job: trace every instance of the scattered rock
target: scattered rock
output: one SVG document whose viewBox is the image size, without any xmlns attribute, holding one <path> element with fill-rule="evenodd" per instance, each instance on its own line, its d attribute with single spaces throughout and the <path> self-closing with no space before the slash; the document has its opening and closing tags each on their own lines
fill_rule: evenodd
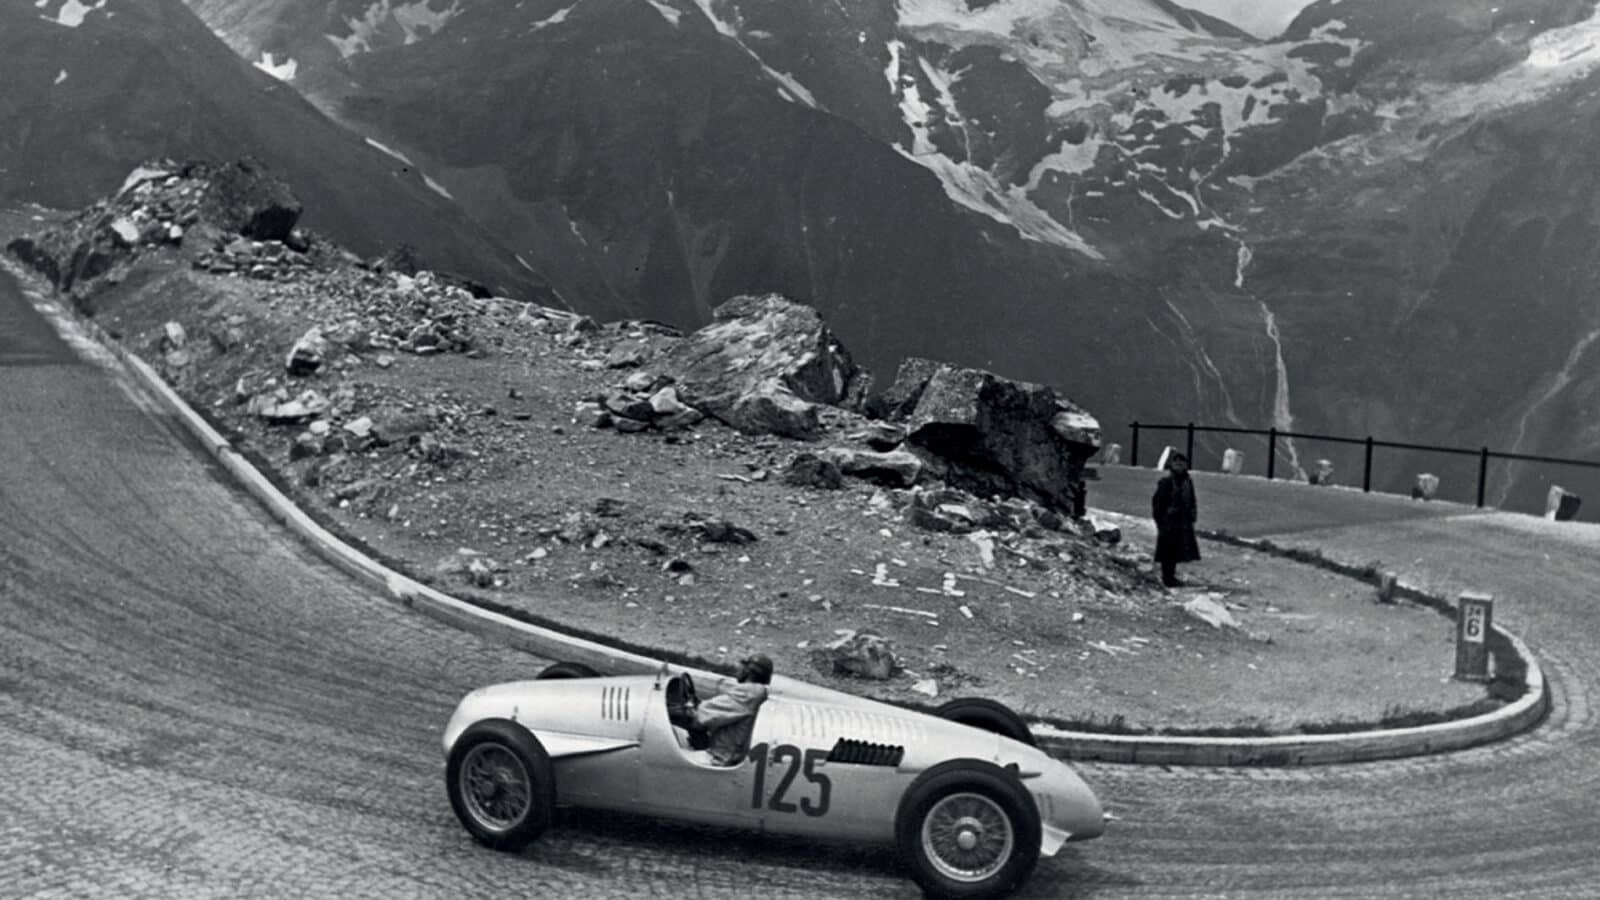
<svg viewBox="0 0 1600 900">
<path fill-rule="evenodd" d="M 163 326 L 159 347 L 162 352 L 167 352 L 184 348 L 187 343 L 187 336 L 186 331 L 182 325 L 175 321 L 168 321 Z"/>
<path fill-rule="evenodd" d="M 1182 608 L 1192 616 L 1216 628 L 1239 628 L 1238 622 L 1216 594 L 1203 594 L 1185 601 Z"/>
<path fill-rule="evenodd" d="M 326 363 L 332 347 L 319 328 L 313 327 L 306 332 L 291 348 L 285 360 L 285 369 L 291 376 L 306 376 L 316 373 Z"/>
<path fill-rule="evenodd" d="M 810 452 L 797 453 L 785 469 L 783 475 L 783 483 L 794 486 L 830 490 L 843 488 L 843 476 L 838 465 L 832 461 Z"/>
<path fill-rule="evenodd" d="M 1396 573 L 1391 571 L 1385 571 L 1379 574 L 1376 598 L 1378 603 L 1389 604 L 1394 603 L 1398 586 L 1398 577 Z"/>
<path fill-rule="evenodd" d="M 912 690 L 916 692 L 935 699 L 939 694 L 939 689 L 937 680 L 932 678 L 926 678 L 918 681 L 912 685 Z"/>
<path fill-rule="evenodd" d="M 609 412 L 598 403 L 588 402 L 580 402 L 575 406 L 574 419 L 580 425 L 593 428 L 605 428 L 611 426 L 613 421 Z"/>
<path fill-rule="evenodd" d="M 609 518 L 620 517 L 627 511 L 628 504 L 620 499 L 608 497 L 600 497 L 593 503 L 592 510 L 596 516 Z"/>
<path fill-rule="evenodd" d="M 623 384 L 624 389 L 633 394 L 650 395 L 672 383 L 673 379 L 668 376 L 642 371 L 631 373 L 626 379 Z"/>
<path fill-rule="evenodd" d="M 1439 476 L 1429 473 L 1422 473 L 1417 475 L 1411 494 L 1412 499 L 1431 500 L 1436 496 L 1440 481 Z"/>
<path fill-rule="evenodd" d="M 681 402 L 676 391 L 673 387 L 667 386 L 660 389 L 651 395 L 648 401 L 653 417 L 662 417 L 675 416 L 687 412 L 690 408 Z"/>
<path fill-rule="evenodd" d="M 343 430 L 357 438 L 363 439 L 373 436 L 374 424 L 370 417 L 363 416 L 343 425 Z"/>
<path fill-rule="evenodd" d="M 864 441 L 871 449 L 883 452 L 893 451 L 905 442 L 907 434 L 903 426 L 887 422 L 871 422 L 865 431 L 857 435 L 851 435 L 852 439 L 858 439 Z"/>
<path fill-rule="evenodd" d="M 874 680 L 887 680 L 892 677 L 898 666 L 890 641 L 871 631 L 852 631 L 825 646 L 819 653 L 828 672 Z"/>
<path fill-rule="evenodd" d="M 650 355 L 650 347 L 644 340 L 630 339 L 619 342 L 607 355 L 604 361 L 605 367 L 614 369 L 625 368 L 635 368 L 646 362 Z"/>
<path fill-rule="evenodd" d="M 888 487 L 909 488 L 916 484 L 923 472 L 924 465 L 921 459 L 908 451 L 896 450 L 885 452 L 866 451 L 847 447 L 831 447 L 823 452 L 822 456 L 836 465 L 843 474 L 861 478 Z"/>
<path fill-rule="evenodd" d="M 251 414 L 269 421 L 299 421 L 325 413 L 331 406 L 331 401 L 313 389 L 309 389 L 292 399 L 285 399 L 281 391 L 268 394 L 260 394 L 250 399 L 247 411 Z"/>
</svg>

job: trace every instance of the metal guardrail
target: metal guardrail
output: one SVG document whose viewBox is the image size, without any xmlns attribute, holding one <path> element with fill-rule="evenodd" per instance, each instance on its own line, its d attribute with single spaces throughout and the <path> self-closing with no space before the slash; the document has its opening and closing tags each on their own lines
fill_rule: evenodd
<svg viewBox="0 0 1600 900">
<path fill-rule="evenodd" d="M 1600 462 L 1574 459 L 1495 451 L 1486 446 L 1474 449 L 1378 440 L 1369 435 L 1363 438 L 1263 429 L 1199 425 L 1191 422 L 1183 424 L 1149 424 L 1133 421 L 1131 427 L 1130 463 L 1138 466 L 1141 430 L 1168 431 L 1183 431 L 1186 436 L 1186 455 L 1193 461 L 1195 434 L 1201 433 L 1240 434 L 1266 437 L 1268 442 L 1267 475 L 1268 480 L 1276 478 L 1277 447 L 1278 439 L 1320 441 L 1364 447 L 1362 490 L 1371 492 L 1374 448 L 1385 448 L 1472 457 L 1478 458 L 1477 507 L 1485 507 L 1489 463 L 1493 460 L 1502 460 L 1572 466 L 1600 470 Z"/>
</svg>

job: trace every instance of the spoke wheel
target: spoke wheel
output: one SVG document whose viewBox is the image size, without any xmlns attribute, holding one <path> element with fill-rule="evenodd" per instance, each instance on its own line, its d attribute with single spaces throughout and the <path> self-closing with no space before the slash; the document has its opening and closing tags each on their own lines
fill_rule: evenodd
<svg viewBox="0 0 1600 900">
<path fill-rule="evenodd" d="M 1026 879 L 1038 862 L 1041 847 L 1042 825 L 1037 804 L 1015 773 L 981 759 L 955 759 L 938 764 L 921 773 L 907 788 L 898 805 L 895 822 L 896 842 L 904 864 L 928 897 L 940 900 L 993 900 L 1007 896 Z"/>
<path fill-rule="evenodd" d="M 451 748 L 446 769 L 446 785 L 453 810 L 465 829 L 482 844 L 501 850 L 520 850 L 542 834 L 553 818 L 556 793 L 554 771 L 548 755 L 536 737 L 520 724 L 504 719 L 486 719 L 468 728 Z"/>
<path fill-rule="evenodd" d="M 507 831 L 519 824 L 527 815 L 532 805 L 533 791 L 529 772 L 513 751 L 499 743 L 486 741 L 473 746 L 462 761 L 462 797 L 470 814 L 484 829 L 492 831 Z"/>
<path fill-rule="evenodd" d="M 1002 869 L 1015 850 L 1015 833 L 1009 816 L 995 801 L 977 793 L 955 793 L 940 799 L 924 817 L 921 832 L 924 853 L 938 871 L 952 880 L 965 883 L 976 883 L 992 877 Z"/>
</svg>

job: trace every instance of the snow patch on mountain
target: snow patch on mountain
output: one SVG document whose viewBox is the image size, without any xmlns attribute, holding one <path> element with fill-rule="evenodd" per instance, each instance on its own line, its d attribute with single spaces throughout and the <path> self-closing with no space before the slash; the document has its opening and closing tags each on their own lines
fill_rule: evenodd
<svg viewBox="0 0 1600 900">
<path fill-rule="evenodd" d="M 343 36 L 331 34 L 325 35 L 345 58 L 375 49 L 374 38 L 385 26 L 396 25 L 403 31 L 403 43 L 409 44 L 433 34 L 462 12 L 460 0 L 453 0 L 447 8 L 434 10 L 429 0 L 415 0 L 409 3 L 390 0 L 377 0 L 366 8 L 360 17 L 346 18 L 344 23 L 350 33 Z"/>
<path fill-rule="evenodd" d="M 53 14 L 48 11 L 52 5 L 52 0 L 37 0 L 35 7 L 47 11 L 39 17 L 65 27 L 77 28 L 83 24 L 90 12 L 97 11 L 105 8 L 109 0 L 96 0 L 92 5 L 74 0 L 66 0 L 60 3 Z"/>
<path fill-rule="evenodd" d="M 455 200 L 452 194 L 442 185 L 427 175 L 422 173 L 422 179 L 426 187 L 443 197 L 451 200 Z"/>
<path fill-rule="evenodd" d="M 263 52 L 260 59 L 252 65 L 277 79 L 284 82 L 292 81 L 298 69 L 298 62 L 292 58 L 287 58 L 281 63 L 276 62 L 276 55 L 268 52 Z"/>
<path fill-rule="evenodd" d="M 905 70 L 910 64 L 905 43 L 895 40 L 887 43 L 890 59 L 885 75 L 897 99 L 902 117 L 912 134 L 911 147 L 895 146 L 901 154 L 938 175 L 946 194 L 957 204 L 1017 230 L 1024 238 L 1071 249 L 1096 259 L 1104 256 L 1076 232 L 1053 218 L 1028 197 L 1028 188 L 1003 183 L 990 172 L 970 164 L 958 162 L 938 152 L 929 136 L 928 120 L 933 111 L 929 103 L 923 99 L 915 76 Z M 948 85 L 952 76 L 919 57 L 916 63 L 935 85 L 944 84 L 945 88 L 936 88 L 953 111 L 953 99 L 948 96 Z"/>
<path fill-rule="evenodd" d="M 673 26 L 677 26 L 682 15 L 681 11 L 675 8 L 663 0 L 645 0 L 652 6 Z"/>
<path fill-rule="evenodd" d="M 813 108 L 822 109 L 812 92 L 790 74 L 778 71 L 767 64 L 760 55 L 745 43 L 737 26 L 719 16 L 713 6 L 713 0 L 694 0 L 705 16 L 718 33 L 731 40 L 750 57 L 758 63 L 764 72 L 781 86 L 779 94 L 792 102 L 801 102 Z"/>
<path fill-rule="evenodd" d="M 526 33 L 530 34 L 534 32 L 566 21 L 571 13 L 583 0 L 576 0 L 571 4 L 562 8 L 543 19 L 536 21 L 528 28 Z"/>
<path fill-rule="evenodd" d="M 415 167 L 415 164 L 406 156 L 402 153 L 370 137 L 366 137 L 365 142 L 370 146 L 401 162 L 410 167 Z"/>
</svg>

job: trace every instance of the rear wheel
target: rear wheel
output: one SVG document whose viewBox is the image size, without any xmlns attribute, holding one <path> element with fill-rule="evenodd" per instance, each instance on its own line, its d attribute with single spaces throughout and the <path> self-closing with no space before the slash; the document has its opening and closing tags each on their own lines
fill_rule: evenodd
<svg viewBox="0 0 1600 900">
<path fill-rule="evenodd" d="M 599 673 L 587 665 L 574 662 L 557 662 L 547 667 L 535 676 L 536 680 L 587 678 L 593 678 L 600 677 Z"/>
<path fill-rule="evenodd" d="M 995 733 L 1031 746 L 1037 746 L 1034 737 L 1023 719 L 1014 710 L 999 702 L 983 698 L 958 698 L 941 705 L 934 713 L 938 717 Z"/>
<path fill-rule="evenodd" d="M 1040 853 L 1041 823 L 1035 802 L 1014 775 L 991 763 L 971 759 L 945 762 L 926 771 L 913 782 L 901 800 L 896 819 L 897 845 L 904 862 L 928 897 L 944 900 L 985 900 L 1007 896 L 1029 876 L 1036 865 Z"/>
<path fill-rule="evenodd" d="M 544 832 L 552 819 L 555 797 L 554 773 L 547 753 L 536 737 L 516 723 L 498 718 L 474 724 L 457 740 L 450 753 L 447 766 L 447 786 L 453 810 L 468 832 L 478 841 L 497 850 L 520 850 Z"/>
</svg>

